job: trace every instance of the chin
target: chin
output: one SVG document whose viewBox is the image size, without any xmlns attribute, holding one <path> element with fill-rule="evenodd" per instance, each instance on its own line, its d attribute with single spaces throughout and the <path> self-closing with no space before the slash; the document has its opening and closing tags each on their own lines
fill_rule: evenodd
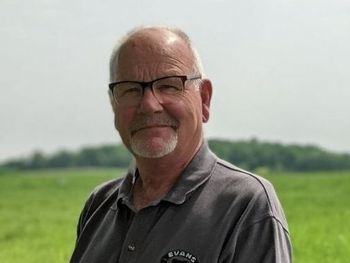
<svg viewBox="0 0 350 263">
<path fill-rule="evenodd" d="M 177 134 L 175 133 L 170 136 L 170 137 L 166 139 L 159 137 L 147 139 L 139 138 L 136 135 L 131 141 L 131 149 L 133 153 L 137 156 L 145 158 L 160 158 L 165 156 L 169 154 L 174 151 L 177 145 L 178 141 Z"/>
</svg>

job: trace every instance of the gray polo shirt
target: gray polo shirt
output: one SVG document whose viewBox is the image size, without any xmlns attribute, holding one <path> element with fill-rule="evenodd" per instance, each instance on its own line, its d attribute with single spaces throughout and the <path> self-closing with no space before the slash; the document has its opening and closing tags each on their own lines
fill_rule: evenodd
<svg viewBox="0 0 350 263">
<path fill-rule="evenodd" d="M 71 259 L 71 263 L 181 263 L 189 262 L 196 263 L 234 263 L 287 263 L 291 262 L 291 247 L 286 220 L 281 206 L 271 184 L 262 178 L 242 170 L 218 158 L 203 144 L 199 151 L 183 172 L 178 181 L 169 193 L 163 198 L 138 211 L 132 206 L 132 188 L 137 176 L 137 169 L 131 168 L 124 178 L 111 181 L 100 186 L 91 194 L 80 216 L 76 246 Z"/>
</svg>

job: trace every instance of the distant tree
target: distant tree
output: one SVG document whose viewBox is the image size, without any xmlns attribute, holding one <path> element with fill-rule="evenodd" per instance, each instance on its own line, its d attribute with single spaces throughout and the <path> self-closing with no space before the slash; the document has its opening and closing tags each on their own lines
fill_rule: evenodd
<svg viewBox="0 0 350 263">
<path fill-rule="evenodd" d="M 84 148 L 77 153 L 75 157 L 75 166 L 90 166 L 113 167 L 126 167 L 130 163 L 131 159 L 131 155 L 126 149 L 123 145 L 105 145 L 100 147 L 93 147 L 95 148 L 90 147 Z"/>
<path fill-rule="evenodd" d="M 26 167 L 29 169 L 39 169 L 47 167 L 47 160 L 43 153 L 42 153 L 38 151 L 36 152 L 33 153 L 33 154 L 26 163 Z"/>
<path fill-rule="evenodd" d="M 87 147 L 82 149 L 75 155 L 75 159 L 74 162 L 75 166 L 98 166 L 99 162 L 98 149 Z"/>
<path fill-rule="evenodd" d="M 350 154 L 341 154 L 331 153 L 323 150 L 318 147 L 310 145 L 303 146 L 297 145 L 283 145 L 275 143 L 261 142 L 256 139 L 245 141 L 239 141 L 217 140 L 209 140 L 209 147 L 220 157 L 245 169 L 252 170 L 256 170 L 264 167 L 275 170 L 307 171 L 322 170 L 350 169 Z"/>
<path fill-rule="evenodd" d="M 46 167 L 53 168 L 60 168 L 69 167 L 73 166 L 73 160 L 72 155 L 70 152 L 63 150 L 60 151 L 49 158 L 48 158 Z"/>
<path fill-rule="evenodd" d="M 263 142 L 254 138 L 246 141 L 236 141 L 212 139 L 208 141 L 210 147 L 219 157 L 245 169 L 250 170 L 283 170 L 298 171 L 331 170 L 350 169 L 350 154 L 342 154 L 332 153 L 312 145 L 284 145 L 277 143 Z M 50 156 L 37 151 L 32 154 L 29 158 L 11 160 L 1 165 L 5 169 L 30 169 L 53 168 L 78 167 L 127 167 L 132 160 L 132 156 L 123 144 L 117 145 L 105 145 L 94 147 L 85 147 L 78 151 L 72 152 L 62 150 Z"/>
</svg>

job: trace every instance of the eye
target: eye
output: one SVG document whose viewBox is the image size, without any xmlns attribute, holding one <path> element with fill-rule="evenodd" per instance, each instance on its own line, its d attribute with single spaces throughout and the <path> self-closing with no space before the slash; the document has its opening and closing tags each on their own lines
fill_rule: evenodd
<svg viewBox="0 0 350 263">
<path fill-rule="evenodd" d="M 141 86 L 137 83 L 129 82 L 123 82 L 125 83 L 120 83 L 116 88 L 117 96 L 120 98 L 125 97 L 138 96 L 142 94 L 142 90 Z"/>
<path fill-rule="evenodd" d="M 176 93 L 181 92 L 182 88 L 178 86 L 173 86 L 175 85 L 167 84 L 169 85 L 165 85 L 157 86 L 157 90 L 163 93 Z"/>
<path fill-rule="evenodd" d="M 176 94 L 181 93 L 181 92 L 183 88 L 182 80 L 176 77 L 171 77 L 163 79 L 162 79 L 154 83 L 154 84 L 153 88 L 157 90 L 159 92 L 165 94 Z"/>
</svg>

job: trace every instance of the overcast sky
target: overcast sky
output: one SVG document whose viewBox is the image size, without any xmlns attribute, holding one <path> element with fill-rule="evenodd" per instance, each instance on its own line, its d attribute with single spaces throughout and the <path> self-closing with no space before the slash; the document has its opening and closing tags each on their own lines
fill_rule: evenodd
<svg viewBox="0 0 350 263">
<path fill-rule="evenodd" d="M 135 26 L 147 24 L 164 24 L 178 26 L 189 34 L 199 51 L 207 77 L 212 80 L 214 88 L 211 118 L 205 129 L 206 138 L 248 139 L 254 137 L 262 140 L 287 143 L 316 144 L 333 151 L 350 152 L 350 0 L 219 0 L 177 1 L 155 0 L 131 1 L 103 0 L 99 1 L 75 0 L 0 0 L 0 160 L 16 157 L 25 156 L 35 150 L 51 153 L 60 149 L 77 149 L 84 145 L 94 145 L 120 142 L 119 138 L 113 127 L 113 118 L 107 95 L 108 71 L 108 59 L 115 41 Z"/>
</svg>

